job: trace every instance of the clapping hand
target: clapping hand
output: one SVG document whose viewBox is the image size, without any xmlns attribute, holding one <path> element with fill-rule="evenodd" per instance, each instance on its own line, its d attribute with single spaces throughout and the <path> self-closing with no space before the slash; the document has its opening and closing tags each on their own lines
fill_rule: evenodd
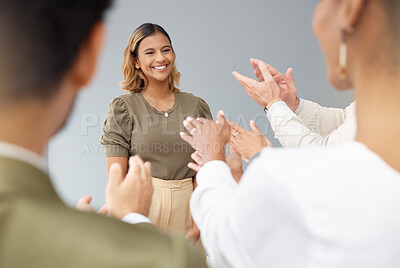
<svg viewBox="0 0 400 268">
<path fill-rule="evenodd" d="M 288 106 L 294 113 L 297 108 L 300 100 L 297 96 L 297 88 L 294 81 L 293 74 L 293 68 L 288 68 L 285 75 L 278 71 L 270 65 L 266 63 L 264 63 L 267 67 L 270 73 L 279 87 L 281 91 L 281 98 Z M 264 79 L 259 67 L 263 62 L 257 59 L 251 59 L 250 62 L 254 69 L 254 74 L 261 83 Z"/>
<path fill-rule="evenodd" d="M 116 163 L 111 166 L 109 173 L 109 177 L 106 189 L 106 201 L 110 214 L 116 218 L 121 219 L 126 215 L 130 213 L 137 213 L 148 216 L 152 199 L 153 189 L 151 173 L 151 167 L 149 162 L 144 163 L 142 159 L 138 156 L 134 156 L 129 159 L 129 169 L 127 174 L 123 174 L 122 170 L 120 165 Z"/>
<path fill-rule="evenodd" d="M 263 107 L 266 107 L 273 99 L 282 98 L 293 112 L 297 109 L 299 102 L 297 95 L 297 89 L 295 85 L 292 73 L 294 69 L 290 68 L 286 71 L 286 76 L 281 73 L 271 66 L 260 60 L 256 59 L 251 59 L 250 61 L 254 69 L 254 73 L 258 81 L 255 80 L 242 75 L 234 71 L 233 73 L 235 77 L 251 98 Z"/>
<path fill-rule="evenodd" d="M 213 160 L 220 160 L 225 161 L 225 145 L 229 142 L 230 128 L 228 123 L 222 111 L 219 111 L 217 117 L 216 123 L 211 120 L 203 118 L 198 118 L 196 119 L 189 117 L 183 122 L 186 129 L 189 131 L 190 135 L 183 132 L 180 133 L 182 139 L 189 143 L 202 157 L 203 164 Z"/>
<path fill-rule="evenodd" d="M 236 182 L 239 182 L 241 177 L 243 173 L 242 163 L 241 159 L 241 155 L 232 147 L 230 147 L 229 150 L 229 154 L 226 158 L 226 162 L 230 168 L 232 175 Z M 188 163 L 188 167 L 192 169 L 197 172 L 198 172 L 203 165 L 202 155 L 197 152 L 194 152 L 191 156 L 194 161 L 195 162 Z"/>
<path fill-rule="evenodd" d="M 252 156 L 259 152 L 265 147 L 273 147 L 271 142 L 264 136 L 257 126 L 253 120 L 251 120 L 250 125 L 252 132 L 232 122 L 228 121 L 231 127 L 231 136 L 229 144 L 231 146 L 242 156 L 243 160 L 248 162 Z"/>
</svg>

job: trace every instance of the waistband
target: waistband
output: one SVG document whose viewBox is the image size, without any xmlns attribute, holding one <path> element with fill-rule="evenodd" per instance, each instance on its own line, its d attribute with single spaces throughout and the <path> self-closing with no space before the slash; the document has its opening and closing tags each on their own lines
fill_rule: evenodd
<svg viewBox="0 0 400 268">
<path fill-rule="evenodd" d="M 155 178 L 153 176 L 152 180 L 153 186 L 159 188 L 169 189 L 176 188 L 185 188 L 193 185 L 192 178 L 192 177 L 179 180 L 166 180 Z"/>
</svg>

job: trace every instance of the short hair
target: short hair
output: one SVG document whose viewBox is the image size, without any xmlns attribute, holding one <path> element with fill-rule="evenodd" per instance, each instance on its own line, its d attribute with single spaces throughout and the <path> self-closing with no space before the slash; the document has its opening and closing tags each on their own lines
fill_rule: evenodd
<svg viewBox="0 0 400 268">
<path fill-rule="evenodd" d="M 96 23 L 102 20 L 105 12 L 111 5 L 112 0 L 0 0 L 0 99 L 21 99 L 32 98 L 47 100 L 57 92 L 63 78 L 75 61 L 82 45 L 85 41 Z"/>
<path fill-rule="evenodd" d="M 124 80 L 122 83 L 120 83 L 122 90 L 133 92 L 139 92 L 147 87 L 148 82 L 147 79 L 141 70 L 135 68 L 135 64 L 137 59 L 139 46 L 142 40 L 156 32 L 156 31 L 161 33 L 167 37 L 172 47 L 172 42 L 170 37 L 166 31 L 160 26 L 156 24 L 149 23 L 145 23 L 140 26 L 134 30 L 134 31 L 131 35 L 127 45 L 124 51 L 124 57 L 122 67 L 122 72 Z M 168 78 L 169 86 L 171 91 L 179 91 L 178 88 L 181 74 L 178 71 L 175 64 L 174 65 L 172 71 Z M 175 56 L 175 53 L 173 47 L 172 49 Z"/>
</svg>

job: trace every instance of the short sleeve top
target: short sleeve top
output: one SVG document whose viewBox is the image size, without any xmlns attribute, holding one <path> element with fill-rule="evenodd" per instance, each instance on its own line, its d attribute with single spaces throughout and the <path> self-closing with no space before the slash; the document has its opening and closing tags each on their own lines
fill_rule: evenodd
<svg viewBox="0 0 400 268">
<path fill-rule="evenodd" d="M 130 93 L 122 95 L 112 100 L 109 108 L 108 115 L 103 125 L 103 134 L 101 138 L 101 143 L 105 148 L 107 157 L 113 156 L 120 157 L 129 157 L 134 155 L 138 155 L 145 161 L 151 162 L 152 166 L 152 176 L 158 178 L 166 180 L 178 180 L 195 176 L 195 172 L 187 167 L 188 162 L 192 162 L 191 155 L 194 151 L 191 146 L 181 139 L 179 132 L 186 131 L 183 125 L 183 121 L 188 115 L 195 118 L 201 117 L 212 119 L 210 108 L 204 100 L 192 94 L 183 92 L 175 92 L 175 102 L 172 108 L 168 110 L 168 117 L 165 117 L 165 112 L 159 111 L 154 108 L 146 101 L 141 93 Z"/>
</svg>

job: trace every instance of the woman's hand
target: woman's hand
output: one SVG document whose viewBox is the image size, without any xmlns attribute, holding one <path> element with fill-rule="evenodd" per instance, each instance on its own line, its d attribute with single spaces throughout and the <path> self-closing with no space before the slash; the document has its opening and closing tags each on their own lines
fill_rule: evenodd
<svg viewBox="0 0 400 268">
<path fill-rule="evenodd" d="M 225 161 L 225 146 L 229 141 L 230 129 L 229 125 L 226 120 L 222 111 L 220 111 L 217 116 L 217 121 L 215 122 L 209 119 L 201 118 L 196 119 L 189 117 L 183 122 L 186 129 L 190 132 L 190 136 L 183 132 L 180 133 L 182 139 L 189 143 L 201 156 L 203 165 L 210 161 L 214 160 L 218 160 Z"/>
<path fill-rule="evenodd" d="M 241 155 L 232 147 L 230 147 L 229 150 L 229 154 L 226 159 L 226 161 L 228 165 L 229 166 L 233 177 L 238 184 L 243 174 L 242 162 Z"/>
<path fill-rule="evenodd" d="M 232 122 L 228 121 L 231 127 L 231 136 L 229 144 L 231 146 L 242 156 L 243 160 L 248 162 L 252 156 L 259 152 L 264 148 L 268 146 L 269 147 L 273 147 L 271 142 L 264 136 L 257 126 L 253 120 L 250 120 L 250 126 L 252 131 L 247 130 L 236 124 Z"/>
<path fill-rule="evenodd" d="M 239 181 L 243 173 L 241 157 L 239 153 L 235 151 L 233 147 L 229 147 L 229 154 L 226 158 L 226 162 L 230 168 L 232 175 L 236 182 L 240 182 Z M 195 163 L 191 162 L 192 163 L 188 163 L 188 167 L 192 169 L 197 172 L 198 172 L 203 165 L 203 162 L 202 157 L 198 152 L 194 152 L 191 156 Z"/>
</svg>

